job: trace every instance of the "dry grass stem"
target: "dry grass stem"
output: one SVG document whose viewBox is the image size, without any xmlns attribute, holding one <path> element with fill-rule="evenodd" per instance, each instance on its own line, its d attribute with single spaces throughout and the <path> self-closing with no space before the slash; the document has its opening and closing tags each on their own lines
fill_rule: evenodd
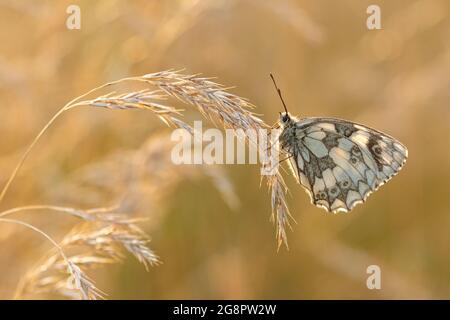
<svg viewBox="0 0 450 320">
<path fill-rule="evenodd" d="M 85 210 L 49 205 L 32 205 L 13 208 L 0 212 L 0 222 L 15 222 L 26 226 L 44 236 L 53 243 L 58 252 L 52 255 L 27 274 L 19 285 L 16 296 L 19 297 L 26 293 L 35 292 L 57 292 L 67 296 L 88 299 L 102 298 L 104 295 L 84 273 L 84 269 L 121 261 L 123 257 L 120 247 L 134 255 L 147 268 L 158 263 L 159 259 L 147 245 L 148 238 L 133 222 L 129 216 L 116 212 L 117 207 Z M 57 118 L 66 111 L 82 106 L 95 107 L 117 110 L 137 109 L 150 111 L 159 117 L 164 123 L 188 130 L 193 134 L 193 129 L 177 117 L 181 115 L 181 111 L 160 103 L 170 97 L 174 97 L 186 104 L 194 107 L 204 116 L 214 123 L 218 121 L 225 128 L 230 128 L 244 132 L 247 142 L 253 145 L 257 143 L 249 132 L 259 132 L 270 127 L 251 110 L 255 107 L 246 100 L 229 92 L 226 88 L 208 78 L 204 78 L 194 75 L 184 75 L 174 71 L 164 71 L 137 77 L 124 78 L 95 88 L 71 101 L 58 111 L 39 133 L 27 149 L 18 163 L 0 194 L 1 202 L 21 167 L 35 145 Z M 2 218 L 7 215 L 21 211 L 31 211 L 42 210 L 59 212 L 74 216 L 89 222 L 92 230 L 78 229 L 66 236 L 59 245 L 44 232 L 21 221 Z M 267 177 L 267 183 L 271 193 L 272 217 L 276 224 L 278 247 L 283 243 L 287 246 L 286 228 L 289 224 L 289 212 L 285 198 L 287 188 L 277 167 L 273 169 L 273 174 Z M 97 91 L 125 81 L 135 81 L 156 87 L 156 91 L 148 89 L 123 93 L 112 92 L 89 99 L 84 99 Z M 218 171 L 210 171 L 209 174 L 232 206 L 236 206 L 237 200 L 227 180 L 222 178 Z M 147 154 L 139 153 L 132 156 L 131 164 L 146 164 Z M 75 246 L 88 247 L 88 251 L 74 254 L 67 258 L 65 251 Z M 259 151 L 267 160 L 269 151 L 262 143 L 258 144 Z M 128 178 L 137 176 L 135 172 Z M 130 191 L 135 191 L 133 186 Z"/>
<path fill-rule="evenodd" d="M 56 243 L 53 239 L 43 231 L 32 225 L 22 221 L 13 219 L 0 218 L 0 222 L 11 223 L 24 226 L 28 228 L 41 235 L 51 242 L 57 250 L 57 255 L 61 257 L 66 265 L 66 269 L 69 276 L 67 283 L 69 285 L 75 290 L 80 293 L 83 299 L 93 299 L 99 296 L 100 293 L 95 286 L 87 277 L 81 269 L 79 269 L 77 265 L 68 258 L 61 246 Z"/>
<path fill-rule="evenodd" d="M 85 271 L 107 265 L 121 262 L 125 257 L 124 250 L 129 252 L 148 269 L 149 266 L 153 266 L 160 263 L 158 256 L 148 247 L 149 238 L 142 230 L 132 223 L 108 224 L 97 222 L 85 222 L 76 226 L 63 238 L 58 247 L 65 252 L 65 258 L 53 249 L 49 252 L 44 260 L 40 262 L 23 277 L 16 292 L 16 299 L 32 293 L 57 293 L 72 298 L 92 299 L 104 298 L 105 294 L 94 286 L 93 281 L 86 276 Z M 67 252 L 71 252 L 70 256 Z"/>
<path fill-rule="evenodd" d="M 269 127 L 265 122 L 250 110 L 255 108 L 248 101 L 227 91 L 225 87 L 212 81 L 208 78 L 204 78 L 193 75 L 184 75 L 174 71 L 165 71 L 161 72 L 148 74 L 138 79 L 149 83 L 156 86 L 169 95 L 175 97 L 186 104 L 194 106 L 206 117 L 210 119 L 214 122 L 217 118 L 225 128 L 242 129 L 249 143 L 254 144 L 254 137 L 248 134 L 247 130 L 252 129 L 258 131 L 261 129 L 268 129 Z M 277 241 L 279 247 L 283 242 L 288 248 L 286 232 L 286 227 L 289 226 L 289 220 L 290 216 L 285 197 L 287 189 L 277 165 L 277 167 L 272 169 L 272 175 L 263 177 L 267 177 L 267 184 L 271 194 L 272 212 L 277 230 Z M 265 158 L 269 158 L 268 154 L 271 150 L 266 149 L 262 144 L 258 144 L 259 151 Z"/>
</svg>

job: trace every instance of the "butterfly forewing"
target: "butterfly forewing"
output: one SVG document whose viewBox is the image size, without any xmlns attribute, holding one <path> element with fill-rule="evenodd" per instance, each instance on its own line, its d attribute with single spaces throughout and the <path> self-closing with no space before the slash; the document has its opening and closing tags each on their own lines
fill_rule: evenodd
<svg viewBox="0 0 450 320">
<path fill-rule="evenodd" d="M 370 194 L 394 176 L 401 168 L 407 159 L 407 149 L 397 140 L 381 132 L 362 125 L 339 119 L 329 118 L 309 118 L 298 120 L 293 118 L 285 126 L 280 138 L 281 148 L 290 155 L 290 163 L 297 179 L 306 189 L 315 205 L 333 212 L 348 212 L 356 205 L 365 201 Z"/>
</svg>

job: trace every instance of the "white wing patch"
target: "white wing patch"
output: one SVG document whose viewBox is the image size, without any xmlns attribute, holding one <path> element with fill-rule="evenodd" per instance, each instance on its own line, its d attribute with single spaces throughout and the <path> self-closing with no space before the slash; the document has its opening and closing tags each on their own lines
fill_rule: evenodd
<svg viewBox="0 0 450 320">
<path fill-rule="evenodd" d="M 328 150 L 323 143 L 314 139 L 309 136 L 306 136 L 303 140 L 304 143 L 307 147 L 316 157 L 321 158 L 327 155 L 328 154 Z"/>
<path fill-rule="evenodd" d="M 357 204 L 365 201 L 370 194 L 397 174 L 404 164 L 408 153 L 406 147 L 395 139 L 383 133 L 365 126 L 342 120 L 330 118 L 308 118 L 300 121 L 291 119 L 290 130 L 284 130 L 280 137 L 281 146 L 292 155 L 290 163 L 299 181 L 306 189 L 311 197 L 312 203 L 329 211 L 336 212 L 347 212 L 353 209 Z"/>
</svg>

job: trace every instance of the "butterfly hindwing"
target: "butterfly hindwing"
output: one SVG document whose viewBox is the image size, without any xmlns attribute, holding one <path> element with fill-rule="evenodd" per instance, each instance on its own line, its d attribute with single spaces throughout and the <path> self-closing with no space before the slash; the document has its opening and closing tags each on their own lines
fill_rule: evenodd
<svg viewBox="0 0 450 320">
<path fill-rule="evenodd" d="M 356 204 L 364 202 L 371 193 L 391 178 L 401 169 L 407 158 L 407 149 L 397 140 L 383 133 L 365 126 L 343 120 L 331 118 L 309 118 L 297 121 L 291 130 L 295 132 L 295 137 L 281 143 L 284 150 L 291 154 L 290 164 L 299 182 L 306 188 L 314 204 L 331 212 L 350 211 Z M 290 136 L 294 135 L 285 135 L 285 138 Z"/>
</svg>

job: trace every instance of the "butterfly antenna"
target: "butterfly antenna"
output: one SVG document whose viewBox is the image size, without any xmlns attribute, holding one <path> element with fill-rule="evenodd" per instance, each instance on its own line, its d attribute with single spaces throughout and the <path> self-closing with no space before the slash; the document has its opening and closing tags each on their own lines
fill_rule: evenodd
<svg viewBox="0 0 450 320">
<path fill-rule="evenodd" d="M 272 73 L 270 73 L 270 76 L 273 82 L 279 96 L 286 112 L 287 114 L 288 112 L 286 105 L 282 96 L 281 91 L 278 87 L 276 83 L 275 79 Z"/>
</svg>

